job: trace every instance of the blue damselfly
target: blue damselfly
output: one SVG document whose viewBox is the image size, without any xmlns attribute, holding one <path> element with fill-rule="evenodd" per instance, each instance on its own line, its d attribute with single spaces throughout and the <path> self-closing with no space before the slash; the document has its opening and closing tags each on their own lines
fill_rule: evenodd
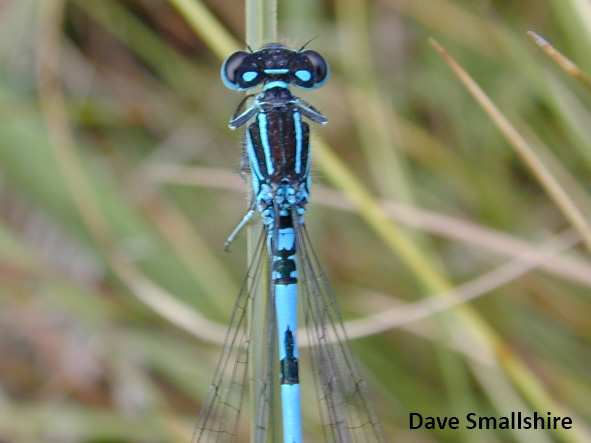
<svg viewBox="0 0 591 443">
<path fill-rule="evenodd" d="M 290 92 L 290 85 L 305 89 L 314 89 L 323 85 L 329 74 L 328 65 L 319 53 L 311 50 L 291 50 L 280 44 L 269 44 L 256 51 L 238 51 L 228 57 L 221 68 L 222 81 L 231 89 L 242 91 L 262 85 L 262 91 L 255 96 L 250 106 L 244 107 L 249 95 L 241 102 L 230 120 L 229 128 L 236 129 L 252 121 L 246 130 L 246 158 L 252 180 L 253 201 L 245 217 L 229 238 L 229 243 L 258 208 L 263 220 L 263 231 L 232 316 L 223 351 L 197 425 L 193 442 L 236 441 L 238 433 L 238 425 L 248 378 L 248 345 L 252 339 L 246 313 L 254 304 L 254 292 L 261 281 L 265 280 L 268 284 L 266 347 L 261 355 L 263 372 L 253 375 L 255 389 L 259 390 L 259 402 L 253 411 L 256 428 L 251 434 L 256 442 L 272 441 L 268 435 L 274 386 L 280 383 L 283 438 L 288 443 L 302 442 L 297 341 L 297 300 L 302 300 L 318 401 L 326 441 L 340 442 L 384 442 L 386 438 L 379 422 L 365 382 L 360 376 L 343 325 L 341 316 L 333 293 L 314 253 L 302 218 L 309 198 L 310 174 L 310 157 L 309 126 L 302 118 L 321 124 L 327 123 L 326 117 Z M 269 254 L 269 271 L 262 265 L 264 254 Z"/>
</svg>

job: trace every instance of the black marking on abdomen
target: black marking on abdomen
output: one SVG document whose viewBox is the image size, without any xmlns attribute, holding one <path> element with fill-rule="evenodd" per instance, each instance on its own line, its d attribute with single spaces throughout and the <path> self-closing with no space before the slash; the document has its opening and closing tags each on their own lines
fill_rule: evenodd
<svg viewBox="0 0 591 443">
<path fill-rule="evenodd" d="M 281 384 L 293 385 L 294 384 L 299 384 L 299 376 L 298 359 L 294 355 L 294 351 L 295 345 L 293 335 L 289 327 L 285 333 L 285 341 L 286 357 L 281 362 Z"/>
</svg>

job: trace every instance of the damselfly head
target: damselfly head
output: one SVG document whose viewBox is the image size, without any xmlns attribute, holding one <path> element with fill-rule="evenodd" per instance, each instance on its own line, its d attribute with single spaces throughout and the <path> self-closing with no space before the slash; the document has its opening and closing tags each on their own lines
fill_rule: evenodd
<svg viewBox="0 0 591 443">
<path fill-rule="evenodd" d="M 234 90 L 245 90 L 250 89 L 258 85 L 276 81 L 294 85 L 304 89 L 314 89 L 323 85 L 328 78 L 329 70 L 328 64 L 320 54 L 311 50 L 293 50 L 277 43 L 271 43 L 254 52 L 238 51 L 230 55 L 223 64 L 221 70 L 221 79 L 227 87 Z"/>
</svg>

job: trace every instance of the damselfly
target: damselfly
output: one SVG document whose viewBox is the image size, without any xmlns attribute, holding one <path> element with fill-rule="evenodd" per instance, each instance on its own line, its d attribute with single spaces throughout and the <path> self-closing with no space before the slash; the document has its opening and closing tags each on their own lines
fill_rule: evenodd
<svg viewBox="0 0 591 443">
<path fill-rule="evenodd" d="M 238 425 L 248 378 L 248 348 L 251 338 L 246 310 L 253 309 L 255 290 L 264 279 L 268 285 L 266 346 L 259 358 L 261 373 L 251 374 L 260 399 L 253 412 L 256 428 L 250 433 L 255 442 L 273 441 L 269 434 L 274 385 L 280 385 L 281 409 L 284 442 L 302 442 L 302 435 L 297 337 L 297 300 L 302 300 L 318 401 L 326 441 L 340 442 L 384 442 L 386 438 L 379 422 L 365 382 L 360 376 L 343 325 L 341 316 L 332 291 L 314 253 L 302 219 L 308 200 L 310 161 L 309 127 L 304 118 L 323 125 L 328 122 L 320 112 L 290 92 L 290 84 L 307 90 L 321 87 L 328 78 L 329 68 L 322 56 L 313 50 L 291 50 L 280 44 L 269 44 L 254 52 L 238 51 L 229 56 L 222 66 L 221 77 L 227 87 L 241 91 L 262 85 L 262 92 L 255 96 L 248 96 L 240 104 L 230 120 L 229 128 L 236 129 L 252 121 L 246 130 L 246 157 L 252 179 L 253 200 L 249 211 L 230 237 L 229 242 L 258 209 L 263 219 L 263 231 L 232 316 L 222 355 L 198 421 L 193 442 L 234 441 L 238 438 Z M 269 271 L 261 264 L 265 253 L 269 255 Z M 253 97 L 252 104 L 244 109 L 246 101 Z M 276 375 L 276 365 L 281 373 Z"/>
</svg>

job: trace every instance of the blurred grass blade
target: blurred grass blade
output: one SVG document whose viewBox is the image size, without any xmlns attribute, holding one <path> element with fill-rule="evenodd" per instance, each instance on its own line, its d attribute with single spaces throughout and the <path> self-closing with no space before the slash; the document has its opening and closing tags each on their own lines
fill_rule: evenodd
<svg viewBox="0 0 591 443">
<path fill-rule="evenodd" d="M 591 227 L 586 218 L 562 187 L 523 138 L 485 93 L 469 75 L 451 56 L 442 46 L 433 39 L 429 40 L 433 46 L 443 57 L 451 67 L 467 89 L 497 126 L 517 152 L 564 215 L 580 233 L 587 250 L 591 255 Z"/>
<path fill-rule="evenodd" d="M 64 96 L 60 81 L 58 77 L 60 56 L 59 40 L 65 5 L 61 0 L 45 4 L 39 27 L 39 43 L 37 57 L 37 70 L 41 107 L 56 159 L 73 199 L 97 246 L 105 256 L 111 268 L 137 297 L 161 315 L 180 327 L 208 341 L 219 342 L 225 329 L 216 323 L 208 320 L 150 281 L 133 263 L 120 247 L 111 229 L 110 224 L 102 209 L 76 147 L 76 143 L 68 121 Z"/>
<path fill-rule="evenodd" d="M 277 8 L 277 0 L 246 0 L 245 5 L 246 35 L 246 42 L 252 49 L 261 47 L 263 44 L 277 41 L 278 33 Z"/>
<path fill-rule="evenodd" d="M 428 293 L 448 292 L 453 287 L 433 265 L 409 236 L 390 221 L 369 191 L 328 145 L 323 140 L 315 139 L 314 144 L 315 149 L 314 154 L 322 166 L 324 174 L 340 189 L 348 196 L 357 208 L 360 215 L 382 239 L 390 250 L 400 257 L 423 285 Z"/>
<path fill-rule="evenodd" d="M 373 185 L 382 197 L 410 204 L 413 200 L 410 183 L 407 176 L 408 165 L 398 142 L 395 138 L 390 113 L 383 111 L 389 106 L 377 106 L 384 97 L 376 71 L 372 55 L 368 1 L 343 1 L 334 3 L 339 25 L 339 47 L 343 63 L 342 70 L 349 84 L 356 87 L 347 89 L 348 105 L 354 114 L 354 122 L 362 153 L 373 177 Z"/>
<path fill-rule="evenodd" d="M 200 0 L 168 0 L 169 3 L 174 6 L 218 57 L 221 61 L 230 53 L 240 49 L 241 45 L 233 38 L 220 22 L 203 4 Z"/>
</svg>

